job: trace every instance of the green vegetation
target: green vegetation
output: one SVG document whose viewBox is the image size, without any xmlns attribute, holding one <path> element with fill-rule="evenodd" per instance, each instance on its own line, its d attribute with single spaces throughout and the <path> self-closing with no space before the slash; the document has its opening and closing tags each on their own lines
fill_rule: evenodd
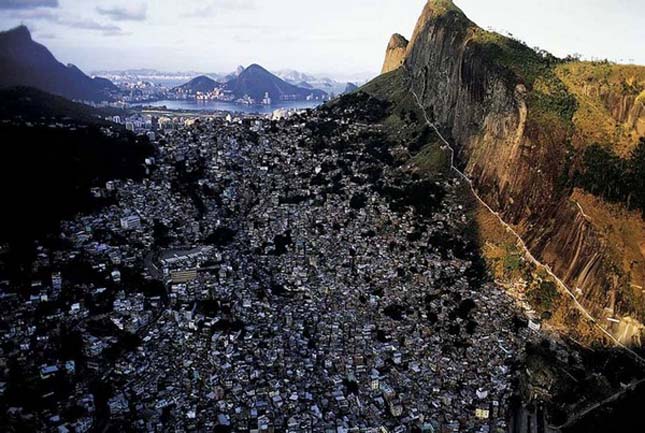
<svg viewBox="0 0 645 433">
<path fill-rule="evenodd" d="M 430 3 L 434 16 L 439 16 L 444 14 L 448 12 L 458 12 L 462 14 L 464 13 L 456 6 L 452 0 L 431 0 Z"/>
<path fill-rule="evenodd" d="M 444 149 L 437 143 L 431 143 L 422 148 L 422 149 L 413 159 L 413 161 L 418 168 L 424 173 L 430 175 L 445 174 L 450 167 L 448 151 Z"/>
<path fill-rule="evenodd" d="M 519 268 L 521 264 L 521 256 L 518 252 L 513 254 L 509 254 L 504 257 L 504 268 L 506 272 L 513 272 L 519 269 Z"/>
<path fill-rule="evenodd" d="M 472 43 L 483 50 L 487 54 L 485 58 L 490 66 L 500 65 L 513 72 L 515 76 L 521 80 L 530 89 L 537 80 L 544 77 L 552 67 L 561 61 L 545 51 L 538 52 L 519 41 L 499 34 L 494 32 L 490 32 L 479 28 L 475 28 Z"/>
<path fill-rule="evenodd" d="M 583 156 L 582 170 L 576 176 L 576 185 L 591 193 L 611 202 L 623 203 L 630 209 L 639 209 L 645 217 L 645 136 L 630 155 L 629 159 L 621 158 L 609 148 L 595 144 L 587 148 Z"/>
<path fill-rule="evenodd" d="M 575 133 L 573 137 L 573 145 L 577 148 L 585 148 L 590 142 L 609 146 L 621 157 L 626 158 L 637 144 L 640 136 L 636 123 L 627 121 L 627 115 L 637 102 L 645 90 L 645 67 L 632 65 L 619 65 L 608 62 L 588 62 L 575 61 L 561 63 L 554 70 L 559 78 L 576 98 L 578 106 L 574 116 Z"/>
<path fill-rule="evenodd" d="M 412 156 L 412 162 L 425 174 L 430 175 L 443 174 L 449 167 L 449 156 L 446 151 L 441 149 L 436 133 L 423 122 L 424 116 L 408 90 L 404 70 L 402 68 L 382 75 L 373 80 L 362 88 L 363 91 L 372 95 L 377 98 L 382 98 L 392 102 L 389 111 L 389 115 L 383 122 L 389 137 L 392 141 L 404 143 Z"/>
<path fill-rule="evenodd" d="M 577 109 L 577 103 L 575 97 L 568 92 L 566 87 L 555 75 L 552 69 L 549 68 L 542 77 L 538 78 L 533 84 L 533 90 L 529 95 L 528 106 L 533 116 L 543 116 L 545 121 L 550 120 L 548 116 L 555 116 L 556 120 L 560 120 L 564 126 L 570 129 L 573 127 L 572 119 Z"/>
<path fill-rule="evenodd" d="M 415 102 L 411 99 L 408 90 L 409 86 L 406 80 L 405 72 L 404 68 L 398 68 L 397 70 L 381 75 L 377 77 L 362 87 L 361 91 L 376 98 L 393 102 L 397 104 L 390 109 L 391 113 L 400 113 L 404 111 L 413 111 L 418 109 Z"/>
<path fill-rule="evenodd" d="M 475 51 L 471 55 L 475 56 L 483 62 L 486 69 L 498 72 L 510 85 L 523 84 L 529 92 L 527 101 L 530 114 L 530 121 L 536 123 L 536 130 L 549 127 L 569 131 L 572 126 L 572 118 L 576 111 L 577 105 L 575 97 L 569 93 L 566 86 L 556 75 L 555 68 L 562 61 L 545 51 L 541 50 L 536 51 L 520 41 L 491 32 L 476 28 L 474 34 L 470 48 Z"/>
<path fill-rule="evenodd" d="M 539 313 L 543 315 L 552 311 L 560 295 L 555 284 L 551 281 L 541 281 L 538 285 L 532 286 L 530 291 L 528 293 L 528 299 L 532 307 Z"/>
</svg>

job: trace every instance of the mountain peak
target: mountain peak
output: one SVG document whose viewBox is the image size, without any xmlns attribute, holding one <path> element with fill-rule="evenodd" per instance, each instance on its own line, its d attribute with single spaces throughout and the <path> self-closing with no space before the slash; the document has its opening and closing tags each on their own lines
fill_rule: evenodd
<svg viewBox="0 0 645 433">
<path fill-rule="evenodd" d="M 268 73 L 270 72 L 263 67 L 258 64 L 255 63 L 250 65 L 240 73 L 240 75 L 246 73 L 255 73 L 259 72 L 264 73 Z"/>
<path fill-rule="evenodd" d="M 455 30 L 462 31 L 474 25 L 467 17 L 460 8 L 455 5 L 452 0 L 428 0 L 418 20 L 408 47 L 408 51 L 413 48 L 416 42 L 422 34 L 427 34 L 429 26 L 435 25 L 440 22 L 441 26 L 446 28 L 451 31 Z"/>
<path fill-rule="evenodd" d="M 180 86 L 176 87 L 176 89 L 180 89 L 185 91 L 206 93 L 211 91 L 215 89 L 218 85 L 216 81 L 210 77 L 205 75 L 199 75 L 188 82 Z"/>
<path fill-rule="evenodd" d="M 407 46 L 409 42 L 405 37 L 398 33 L 394 33 L 396 34 L 393 34 L 390 40 L 388 45 L 388 49 L 404 48 L 404 50 Z"/>
<path fill-rule="evenodd" d="M 451 0 L 429 0 L 425 6 L 420 19 L 421 20 L 426 22 L 431 19 L 441 17 L 450 13 L 465 17 L 464 12 Z"/>
<path fill-rule="evenodd" d="M 190 80 L 193 81 L 214 81 L 213 79 L 205 75 L 200 75 Z"/>
<path fill-rule="evenodd" d="M 391 38 L 387 48 L 384 64 L 381 73 L 386 73 L 397 69 L 404 63 L 407 48 L 409 43 L 407 39 L 396 32 Z"/>
<path fill-rule="evenodd" d="M 435 13 L 439 15 L 447 12 L 452 11 L 463 13 L 454 3 L 452 0 L 428 0 L 427 7 L 430 7 Z"/>
<path fill-rule="evenodd" d="M 7 40 L 14 41 L 31 41 L 31 35 L 29 29 L 24 25 L 20 25 L 12 29 L 6 31 L 0 32 L 0 38 Z"/>
<path fill-rule="evenodd" d="M 22 25 L 0 33 L 0 58 L 2 58 L 2 67 L 0 71 L 0 87 L 28 86 L 71 99 L 99 101 L 111 100 L 110 92 L 116 89 L 108 80 L 93 80 L 74 65 L 65 65 L 59 62 L 46 47 L 34 41 L 27 27 Z"/>
<path fill-rule="evenodd" d="M 268 92 L 270 98 L 274 100 L 304 100 L 311 95 L 318 98 L 323 98 L 326 94 L 325 92 L 317 89 L 312 89 L 299 87 L 286 82 L 263 67 L 255 63 L 250 65 L 238 76 L 230 80 L 225 84 L 225 88 L 231 91 L 235 96 L 240 98 L 246 96 L 250 97 L 256 101 L 261 101 Z"/>
</svg>

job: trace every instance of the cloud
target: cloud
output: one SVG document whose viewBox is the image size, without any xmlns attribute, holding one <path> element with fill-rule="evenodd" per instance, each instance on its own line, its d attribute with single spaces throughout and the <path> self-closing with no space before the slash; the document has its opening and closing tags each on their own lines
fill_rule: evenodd
<svg viewBox="0 0 645 433">
<path fill-rule="evenodd" d="M 211 0 L 210 2 L 206 1 L 202 2 L 198 7 L 182 12 L 180 15 L 187 18 L 199 18 L 210 17 L 217 13 L 222 13 L 244 11 L 248 11 L 256 9 L 257 5 L 255 0 Z"/>
<path fill-rule="evenodd" d="M 114 36 L 128 34 L 115 24 L 101 23 L 91 19 L 88 19 L 77 16 L 62 16 L 47 10 L 28 10 L 15 12 L 15 16 L 27 21 L 43 21 L 70 28 L 83 30 L 98 31 L 102 32 L 106 36 Z"/>
<path fill-rule="evenodd" d="M 57 21 L 57 15 L 50 10 L 42 9 L 22 10 L 15 10 L 8 13 L 13 17 L 23 19 L 38 20 L 42 20 Z"/>
<path fill-rule="evenodd" d="M 111 24 L 104 24 L 91 20 L 81 19 L 65 18 L 55 20 L 57 23 L 68 27 L 87 30 L 94 30 L 106 32 L 110 32 L 121 31 L 121 27 Z"/>
<path fill-rule="evenodd" d="M 9 9 L 16 10 L 32 9 L 44 7 L 55 8 L 59 6 L 58 0 L 0 0 L 0 10 L 5 10 Z"/>
<path fill-rule="evenodd" d="M 142 3 L 138 4 L 122 5 L 117 5 L 109 7 L 97 7 L 97 12 L 101 15 L 106 16 L 115 21 L 142 21 L 146 19 L 147 13 L 147 5 Z"/>
<path fill-rule="evenodd" d="M 102 34 L 102 35 L 107 37 L 120 36 L 124 36 L 131 35 L 134 33 L 130 31 L 125 31 L 119 28 L 112 30 L 104 30 Z"/>
<path fill-rule="evenodd" d="M 191 10 L 185 12 L 181 12 L 180 16 L 187 18 L 200 18 L 209 17 L 213 15 L 214 9 L 212 5 L 204 5 L 206 6 L 201 6 Z"/>
<path fill-rule="evenodd" d="M 51 40 L 52 39 L 56 39 L 56 35 L 52 33 L 38 33 L 34 36 L 38 39 L 47 39 Z M 32 28 L 32 32 L 33 34 L 33 30 Z"/>
<path fill-rule="evenodd" d="M 254 41 L 250 38 L 245 36 L 235 35 L 233 35 L 232 38 L 233 41 L 242 44 L 248 44 Z"/>
<path fill-rule="evenodd" d="M 214 2 L 216 8 L 223 10 L 251 10 L 256 8 L 256 4 L 255 0 L 218 0 Z"/>
</svg>

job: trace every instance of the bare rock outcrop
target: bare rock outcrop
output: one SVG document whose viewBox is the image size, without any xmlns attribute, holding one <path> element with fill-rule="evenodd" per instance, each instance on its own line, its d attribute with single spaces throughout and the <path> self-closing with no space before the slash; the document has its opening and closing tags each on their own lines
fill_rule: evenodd
<svg viewBox="0 0 645 433">
<path fill-rule="evenodd" d="M 618 277 L 623 264 L 605 252 L 603 236 L 583 215 L 572 197 L 571 187 L 562 182 L 569 174 L 573 150 L 569 145 L 575 127 L 573 119 L 578 105 L 576 99 L 553 71 L 559 59 L 534 51 L 520 42 L 482 29 L 471 21 L 449 0 L 428 0 L 406 50 L 402 71 L 430 117 L 448 136 L 456 148 L 456 162 L 471 179 L 480 196 L 522 236 L 533 255 L 546 264 L 573 290 L 579 294 L 580 300 L 597 318 L 603 319 L 609 310 L 618 317 L 643 315 L 637 299 L 624 300 L 615 308 L 607 294 L 618 291 L 625 280 Z M 622 122 L 631 122 L 638 129 L 642 105 L 633 99 L 610 101 L 611 113 Z"/>
<path fill-rule="evenodd" d="M 381 73 L 386 73 L 398 69 L 403 63 L 408 45 L 408 39 L 397 33 L 392 36 L 388 45 L 386 52 L 384 64 Z"/>
</svg>

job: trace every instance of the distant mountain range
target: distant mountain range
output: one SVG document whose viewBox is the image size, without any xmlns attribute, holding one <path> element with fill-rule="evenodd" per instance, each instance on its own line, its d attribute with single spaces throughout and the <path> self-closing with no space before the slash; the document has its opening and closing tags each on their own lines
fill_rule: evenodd
<svg viewBox="0 0 645 433">
<path fill-rule="evenodd" d="M 65 65 L 59 62 L 46 47 L 33 41 L 29 30 L 24 26 L 20 26 L 11 30 L 0 33 L 0 88 L 4 88 L 16 86 L 28 86 L 71 99 L 98 102 L 112 99 L 112 94 L 118 91 L 117 87 L 107 79 L 99 78 L 90 78 L 74 65 Z"/>
<path fill-rule="evenodd" d="M 340 81 L 327 77 L 322 77 L 293 70 L 282 70 L 275 73 L 278 76 L 287 82 L 302 87 L 308 87 L 322 90 L 329 94 L 339 95 L 345 93 L 349 84 L 356 86 L 359 83 Z M 365 80 L 358 80 L 363 82 Z"/>
<path fill-rule="evenodd" d="M 317 99 L 321 99 L 327 97 L 327 93 L 321 90 L 301 87 L 288 83 L 257 64 L 253 64 L 247 68 L 236 77 L 225 84 L 223 89 L 231 91 L 237 97 L 242 97 L 246 95 L 256 100 L 261 100 L 267 93 L 273 100 L 296 99 L 300 100 L 305 99 L 310 95 Z"/>
<path fill-rule="evenodd" d="M 100 70 L 92 71 L 90 75 L 104 77 L 111 80 L 114 84 L 126 83 L 146 82 L 171 88 L 178 86 L 197 76 L 204 75 L 220 79 L 221 75 L 212 73 L 206 73 L 195 71 L 183 71 L 175 72 L 159 71 L 154 69 L 142 68 L 137 69 L 115 70 Z"/>
<path fill-rule="evenodd" d="M 46 47 L 34 41 L 27 27 L 21 26 L 0 33 L 0 89 L 18 86 L 31 87 L 73 100 L 97 102 L 114 100 L 120 89 L 108 79 L 99 77 L 91 78 L 73 65 L 65 65 L 58 61 Z M 330 78 L 320 77 L 291 70 L 284 70 L 274 74 L 256 63 L 246 68 L 240 66 L 231 74 L 201 74 L 173 89 L 191 93 L 201 92 L 207 93 L 217 88 L 227 91 L 237 99 L 247 96 L 259 102 L 268 94 L 272 100 L 301 100 L 309 98 L 322 99 L 335 95 L 339 95 L 355 89 L 356 83 L 339 82 Z M 179 83 L 192 73 L 166 73 L 148 69 L 134 69 L 115 73 L 103 72 L 109 76 L 126 78 L 130 80 L 139 78 L 147 81 L 155 77 L 160 81 Z"/>
<path fill-rule="evenodd" d="M 243 66 L 239 65 L 234 72 L 232 72 L 223 76 L 220 73 L 220 77 L 218 81 L 222 83 L 225 83 L 234 79 L 238 77 L 245 69 Z"/>
<path fill-rule="evenodd" d="M 231 91 L 236 98 L 241 98 L 247 95 L 256 100 L 261 100 L 267 92 L 272 99 L 303 99 L 310 95 L 316 98 L 320 98 L 352 92 L 358 88 L 358 84 L 351 82 L 341 82 L 325 77 L 321 78 L 308 74 L 292 70 L 285 70 L 274 73 L 270 72 L 261 66 L 254 64 L 245 69 L 240 65 L 235 72 L 224 76 L 212 74 L 206 75 L 200 75 L 174 89 L 184 92 L 193 93 L 199 92 L 206 93 L 210 92 L 217 88 Z"/>
<path fill-rule="evenodd" d="M 289 83 L 257 64 L 253 64 L 246 68 L 239 67 L 236 72 L 227 76 L 226 82 L 219 82 L 212 78 L 205 75 L 201 75 L 174 89 L 190 93 L 202 92 L 207 93 L 218 88 L 228 92 L 236 98 L 250 97 L 256 101 L 261 101 L 267 93 L 270 98 L 276 101 L 281 100 L 303 100 L 309 97 L 322 100 L 328 96 L 327 92 L 307 85 L 300 86 Z"/>
<path fill-rule="evenodd" d="M 202 93 L 207 93 L 212 91 L 216 88 L 221 86 L 221 83 L 205 75 L 201 75 L 192 79 L 186 83 L 176 87 L 174 90 L 180 90 L 184 92 L 191 93 L 201 92 Z"/>
<path fill-rule="evenodd" d="M 95 71 L 91 74 L 106 77 L 115 82 L 128 82 L 145 81 L 177 89 L 188 89 L 192 87 L 191 81 L 195 78 L 205 77 L 218 83 L 224 84 L 234 79 L 244 71 L 244 66 L 238 66 L 234 72 L 226 73 L 186 71 L 174 72 L 168 72 L 151 69 L 137 69 L 102 71 Z M 275 75 L 288 83 L 302 88 L 322 90 L 331 96 L 346 93 L 348 85 L 360 86 L 366 82 L 367 74 L 360 74 L 350 75 L 343 79 L 333 78 L 305 73 L 293 70 L 270 71 Z M 209 81 L 208 86 L 213 85 Z"/>
</svg>

